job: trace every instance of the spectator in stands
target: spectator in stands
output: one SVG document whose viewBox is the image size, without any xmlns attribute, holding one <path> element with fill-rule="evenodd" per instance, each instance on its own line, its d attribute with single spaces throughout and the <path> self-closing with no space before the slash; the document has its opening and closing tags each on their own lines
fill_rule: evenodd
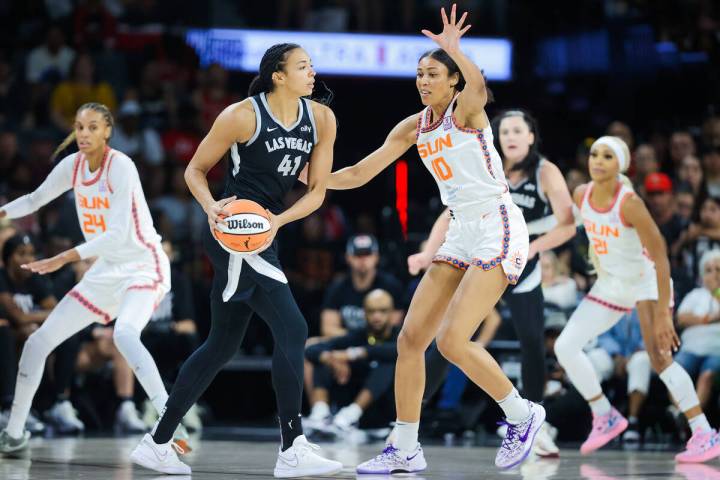
<svg viewBox="0 0 720 480">
<path fill-rule="evenodd" d="M 215 63 L 199 74 L 199 82 L 200 86 L 193 94 L 193 101 L 200 114 L 202 121 L 202 125 L 204 132 L 209 131 L 215 119 L 219 114 L 223 110 L 229 105 L 237 101 L 237 96 L 229 91 L 228 86 L 228 72 L 220 65 Z"/>
<path fill-rule="evenodd" d="M 397 350 L 396 343 L 400 328 L 393 324 L 392 317 L 394 310 L 393 296 L 383 289 L 374 289 L 365 296 L 363 302 L 365 319 L 364 326 L 348 330 L 346 334 L 308 347 L 305 355 L 314 365 L 314 389 L 312 393 L 312 411 L 305 424 L 318 428 L 329 422 L 341 431 L 346 431 L 356 425 L 386 427 L 394 416 L 392 390 Z M 330 404 L 343 407 L 331 418 Z"/>
<path fill-rule="evenodd" d="M 48 29 L 44 43 L 31 50 L 27 58 L 25 76 L 31 88 L 31 109 L 37 114 L 41 114 L 42 118 L 46 118 L 46 112 L 37 112 L 46 109 L 46 105 L 53 87 L 61 81 L 67 78 L 76 55 L 74 50 L 66 44 L 65 36 L 61 28 L 56 25 Z"/>
<path fill-rule="evenodd" d="M 720 116 L 710 116 L 703 122 L 702 129 L 702 138 L 703 144 L 707 147 L 715 147 L 720 148 Z"/>
<path fill-rule="evenodd" d="M 24 157 L 19 151 L 18 138 L 17 134 L 13 131 L 8 130 L 0 132 L 0 195 L 7 197 L 12 188 L 10 180 L 17 166 L 23 163 Z"/>
<path fill-rule="evenodd" d="M 716 248 L 720 248 L 720 197 L 709 196 L 701 203 L 698 223 L 691 223 L 681 236 L 676 245 L 676 249 L 687 277 L 691 282 L 693 286 L 701 284 L 701 276 L 699 272 L 699 261 L 706 252 Z"/>
<path fill-rule="evenodd" d="M 670 167 L 675 174 L 680 167 L 683 159 L 689 155 L 696 155 L 696 145 L 692 135 L 687 131 L 681 130 L 675 132 L 671 135 L 669 148 L 671 164 Z"/>
<path fill-rule="evenodd" d="M 633 160 L 634 170 L 633 183 L 636 190 L 637 191 L 644 195 L 644 181 L 648 174 L 659 172 L 660 170 L 660 162 L 658 161 L 656 153 L 653 147 L 650 144 L 644 143 L 637 146 L 634 153 Z"/>
<path fill-rule="evenodd" d="M 704 170 L 705 184 L 708 194 L 714 196 L 720 196 L 720 146 L 712 146 L 705 149 L 702 154 L 702 163 Z"/>
<path fill-rule="evenodd" d="M 107 105 L 110 110 L 114 112 L 117 106 L 116 96 L 111 86 L 107 83 L 96 79 L 94 62 L 89 54 L 81 54 L 76 57 L 71 70 L 70 78 L 58 84 L 52 93 L 51 100 L 51 118 L 56 127 L 63 132 L 71 131 L 77 109 L 82 105 L 89 102 L 97 102 Z"/>
<path fill-rule="evenodd" d="M 188 189 L 184 179 L 184 168 L 178 165 L 173 165 L 169 171 L 170 179 L 170 191 L 151 201 L 151 207 L 161 213 L 168 220 L 171 231 L 160 230 L 160 234 L 177 243 L 184 242 L 192 238 L 198 240 L 203 227 L 207 221 L 207 217 L 201 207 L 193 198 Z"/>
<path fill-rule="evenodd" d="M 27 95 L 24 91 L 24 87 L 17 72 L 13 69 L 9 59 L 7 59 L 0 51 L 0 128 L 17 128 L 26 123 L 25 117 L 29 107 Z"/>
<path fill-rule="evenodd" d="M 686 224 L 688 224 L 692 221 L 695 210 L 696 198 L 697 198 L 689 184 L 683 183 L 684 184 L 679 184 L 675 190 L 674 200 L 676 213 L 683 219 Z"/>
<path fill-rule="evenodd" d="M 7 318 L 12 326 L 15 337 L 24 342 L 31 333 L 46 319 L 50 312 L 57 304 L 57 300 L 52 291 L 52 284 L 48 278 L 21 268 L 25 264 L 35 260 L 35 248 L 29 236 L 24 234 L 18 234 L 8 239 L 3 246 L 2 253 L 4 268 L 0 269 L 0 317 Z M 84 425 L 79 419 L 69 400 L 71 386 L 77 354 L 77 343 L 70 339 L 55 350 L 54 372 L 54 404 L 45 416 L 63 433 L 77 433 L 84 430 Z M 36 431 L 43 429 L 42 425 L 30 414 L 25 427 L 31 427 Z"/>
<path fill-rule="evenodd" d="M 565 273 L 565 267 L 559 260 L 557 256 L 551 249 L 540 254 L 542 281 L 542 290 L 545 303 L 551 304 L 563 310 L 573 309 L 578 304 L 578 288 L 576 282 Z"/>
<path fill-rule="evenodd" d="M 634 137 L 632 131 L 630 127 L 627 123 L 620 121 L 614 121 L 606 128 L 606 135 L 616 136 L 622 139 L 627 145 L 630 151 L 633 151 L 634 147 Z"/>
<path fill-rule="evenodd" d="M 199 345 L 195 315 L 192 284 L 187 274 L 177 267 L 178 255 L 171 241 L 166 240 L 161 243 L 164 250 L 171 262 L 171 289 L 157 307 L 149 323 L 142 333 L 141 340 L 153 357 L 163 380 L 168 385 L 173 385 L 182 364 Z M 183 424 L 191 430 L 199 430 L 202 426 L 196 407 L 192 407 L 183 420 Z M 157 416 L 156 411 L 148 399 L 144 408 L 146 423 L 153 424 Z"/>
<path fill-rule="evenodd" d="M 11 219 L 6 218 L 2 218 L 0 221 L 0 253 L 3 248 L 6 241 L 17 234 L 17 230 L 14 226 Z M 1 255 L 0 257 L 0 267 L 4 266 Z"/>
<path fill-rule="evenodd" d="M 402 310 L 396 307 L 402 298 L 403 288 L 401 283 L 391 274 L 378 270 L 377 266 L 379 261 L 379 246 L 375 236 L 362 234 L 351 237 L 347 242 L 346 251 L 346 260 L 350 268 L 349 274 L 331 284 L 327 290 L 321 315 L 320 333 L 322 337 L 333 337 L 343 335 L 352 329 L 361 329 L 365 327 L 365 313 L 362 306 L 365 295 L 370 291 L 379 288 L 387 291 L 393 299 L 394 308 L 391 317 L 392 325 L 399 325 L 402 317 Z"/>
<path fill-rule="evenodd" d="M 669 176 L 660 172 L 648 175 L 645 180 L 644 185 L 647 204 L 650 212 L 666 242 L 668 248 L 676 244 L 687 224 L 682 219 L 675 211 L 673 200 L 673 183 Z"/>
<path fill-rule="evenodd" d="M 640 432 L 639 417 L 648 393 L 652 371 L 648 354 L 643 343 L 637 311 L 635 310 L 630 314 L 625 314 L 613 328 L 598 337 L 597 347 L 587 353 L 599 377 L 605 382 L 611 379 L 627 381 L 628 415 L 629 426 L 622 438 L 627 442 L 636 442 L 640 440 Z"/>
<path fill-rule="evenodd" d="M 123 152 L 136 162 L 151 166 L 160 166 L 164 159 L 164 151 L 160 136 L 153 128 L 141 126 L 141 107 L 137 101 L 131 99 L 123 102 L 119 109 L 115 126 L 109 143 L 111 147 Z"/>
<path fill-rule="evenodd" d="M 705 195 L 705 187 L 703 175 L 703 171 L 700 160 L 695 155 L 689 155 L 682 159 L 680 167 L 677 173 L 677 180 L 688 184 L 691 188 L 694 195 L 699 198 Z"/>
<path fill-rule="evenodd" d="M 680 350 L 675 357 L 675 361 L 682 365 L 692 377 L 696 379 L 696 391 L 703 409 L 708 405 L 716 376 L 720 373 L 720 304 L 718 300 L 720 295 L 720 250 L 716 247 L 703 253 L 698 267 L 702 277 L 702 286 L 694 289 L 687 294 L 678 308 L 677 319 L 680 326 L 684 328 L 681 337 L 681 345 Z"/>
<path fill-rule="evenodd" d="M 87 0 L 83 2 L 80 2 L 75 10 L 74 19 L 75 45 L 82 45 L 89 50 L 93 52 L 97 52 L 114 46 L 116 33 L 116 20 L 110 11 L 104 5 L 102 0 Z M 104 100 L 95 100 L 109 106 Z"/>
</svg>

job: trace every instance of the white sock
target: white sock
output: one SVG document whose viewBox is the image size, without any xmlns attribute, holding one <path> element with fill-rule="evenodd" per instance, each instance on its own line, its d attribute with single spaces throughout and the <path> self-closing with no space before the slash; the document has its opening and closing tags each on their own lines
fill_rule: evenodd
<svg viewBox="0 0 720 480">
<path fill-rule="evenodd" d="M 530 416 L 530 409 L 527 400 L 523 399 L 514 387 L 507 396 L 498 402 L 505 415 L 508 422 L 514 424 L 522 422 Z"/>
<path fill-rule="evenodd" d="M 329 415 L 330 413 L 329 405 L 325 402 L 319 401 L 313 405 L 312 410 L 310 416 L 315 418 L 320 417 L 318 418 L 323 418 Z"/>
<path fill-rule="evenodd" d="M 411 452 L 414 451 L 418 443 L 419 422 L 408 423 L 397 420 L 395 428 L 397 435 L 394 446 L 400 450 Z"/>
<path fill-rule="evenodd" d="M 356 403 L 352 403 L 343 409 L 352 419 L 354 421 L 358 421 L 362 415 L 363 411 L 361 407 Z"/>
<path fill-rule="evenodd" d="M 711 427 L 704 413 L 702 413 L 692 418 L 688 419 L 689 425 L 692 432 L 694 432 L 698 429 L 704 432 L 707 432 L 711 430 Z"/>
<path fill-rule="evenodd" d="M 589 402 L 589 404 L 593 414 L 597 416 L 607 415 L 611 410 L 612 407 L 609 401 L 605 395 L 602 395 L 599 399 Z"/>
</svg>

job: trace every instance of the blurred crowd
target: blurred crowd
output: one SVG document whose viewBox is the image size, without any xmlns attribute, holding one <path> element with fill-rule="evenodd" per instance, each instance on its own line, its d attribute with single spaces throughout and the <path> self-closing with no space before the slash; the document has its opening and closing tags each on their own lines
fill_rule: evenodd
<svg viewBox="0 0 720 480">
<path fill-rule="evenodd" d="M 0 32 L 0 205 L 35 189 L 51 169 L 51 153 L 69 131 L 76 108 L 88 101 L 104 102 L 114 113 L 117 122 L 109 145 L 134 159 L 157 227 L 172 262 L 172 290 L 158 308 L 143 337 L 169 386 L 182 362 L 205 337 L 209 328 L 208 295 L 212 273 L 198 240 L 207 218 L 186 187 L 182 172 L 219 111 L 242 98 L 251 77 L 213 65 L 201 67 L 195 53 L 171 27 L 216 25 L 214 17 L 258 28 L 411 32 L 445 2 L 434 0 L 393 2 L 344 0 L 280 0 L 249 9 L 250 2 L 216 1 L 201 7 L 158 0 L 31 1 L 0 4 L 4 24 Z M 436 198 L 410 198 L 411 229 L 403 233 L 394 208 L 394 194 L 378 179 L 382 195 L 328 196 L 324 205 L 309 217 L 283 228 L 279 236 L 282 261 L 290 284 L 310 327 L 306 372 L 311 417 L 323 423 L 333 411 L 337 427 L 376 426 L 390 421 L 394 341 L 418 279 L 407 274 L 406 256 L 416 251 L 442 207 Z M 683 335 L 682 363 L 695 377 L 700 397 L 715 425 L 719 419 L 717 375 L 720 371 L 720 306 L 716 298 L 720 280 L 720 89 L 680 125 L 677 118 L 658 119 L 652 124 L 597 118 L 581 125 L 585 130 L 559 133 L 553 122 L 558 107 L 541 98 L 528 106 L 550 132 L 540 150 L 561 167 L 570 191 L 587 180 L 588 149 L 594 138 L 606 133 L 624 138 L 633 155 L 629 176 L 665 237 L 672 266 L 677 324 Z M 11 404 L 19 350 L 23 342 L 90 265 L 80 262 L 43 278 L 18 267 L 32 259 L 52 255 L 82 241 L 70 192 L 34 215 L 0 224 L 0 426 Z M 154 419 L 132 374 L 112 342 L 112 325 L 99 325 L 80 333 L 58 348 L 48 365 L 29 430 L 40 431 L 47 424 L 63 432 L 116 426 L 127 431 L 144 430 Z M 651 23 L 658 41 L 674 42 L 680 50 L 705 52 L 711 59 L 708 84 L 718 75 L 718 7 L 713 1 L 630 1 L 577 2 L 561 13 L 531 2 L 464 0 L 457 2 L 470 11 L 479 34 L 514 35 L 529 16 L 543 28 L 594 27 L 618 21 Z M 611 386 L 612 401 L 630 412 L 638 438 L 647 431 L 680 436 L 676 413 L 666 397 L 647 394 L 656 387 L 631 316 L 590 347 L 600 375 Z M 541 258 L 546 302 L 546 335 L 549 348 L 595 277 L 587 260 L 587 241 L 580 226 L 576 238 Z M 477 427 L 481 414 L 456 422 L 463 402 L 480 397 L 459 371 L 451 371 L 447 385 L 430 404 L 441 421 L 428 423 L 438 432 Z M 365 139 L 349 134 L 367 123 L 362 113 L 355 114 L 351 95 L 339 106 L 341 166 L 364 155 L 383 139 L 370 130 Z M 515 340 L 502 303 L 485 340 L 514 380 L 519 380 L 517 351 L 507 345 L 493 350 L 492 340 Z M 549 353 L 547 399 L 567 409 L 586 409 Z M 263 322 L 252 322 L 239 356 L 269 356 L 273 344 Z M 551 418 L 563 438 L 582 438 L 582 424 Z M 213 192 L 221 191 L 226 167 L 224 159 L 208 176 Z M 501 87 L 503 104 L 513 103 L 512 88 Z M 186 421 L 190 428 L 201 427 L 196 411 Z M 300 186 L 286 198 L 289 205 L 303 193 Z M 334 79 L 349 94 L 356 86 Z M 572 121 L 574 112 L 557 123 Z"/>
</svg>

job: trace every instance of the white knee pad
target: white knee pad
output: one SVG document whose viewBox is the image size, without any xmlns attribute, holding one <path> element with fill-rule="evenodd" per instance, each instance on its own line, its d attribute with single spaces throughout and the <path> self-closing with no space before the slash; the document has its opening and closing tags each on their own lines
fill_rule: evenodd
<svg viewBox="0 0 720 480">
<path fill-rule="evenodd" d="M 700 404 L 691 378 L 685 370 L 676 362 L 674 362 L 658 375 L 665 384 L 681 411 L 685 412 L 694 407 Z"/>
<path fill-rule="evenodd" d="M 604 381 L 608 380 L 613 376 L 614 370 L 614 362 L 608 352 L 600 348 L 595 348 L 587 352 L 587 355 L 600 381 Z"/>
<path fill-rule="evenodd" d="M 630 358 L 626 366 L 628 377 L 628 383 L 627 390 L 629 394 L 635 391 L 643 394 L 647 394 L 649 387 L 651 377 L 652 369 L 648 353 L 643 350 L 634 353 Z"/>
</svg>

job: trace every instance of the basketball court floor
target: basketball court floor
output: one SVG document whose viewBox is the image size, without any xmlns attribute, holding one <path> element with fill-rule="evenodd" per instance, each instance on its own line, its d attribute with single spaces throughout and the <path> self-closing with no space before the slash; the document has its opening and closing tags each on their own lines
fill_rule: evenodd
<svg viewBox="0 0 720 480">
<path fill-rule="evenodd" d="M 193 469 L 193 477 L 161 475 L 130 464 L 127 457 L 141 437 L 123 438 L 88 438 L 32 439 L 29 453 L 19 458 L 0 457 L 0 480 L 68 479 L 98 479 L 119 480 L 142 479 L 224 480 L 235 479 L 270 479 L 276 458 L 277 445 L 273 442 L 252 441 L 194 440 L 195 450 L 185 457 Z M 560 480 L 579 479 L 597 480 L 630 479 L 673 479 L 706 480 L 720 479 L 720 463 L 678 466 L 673 462 L 673 452 L 658 452 L 607 450 L 588 457 L 582 457 L 575 451 L 564 449 L 559 460 L 527 460 L 521 467 L 501 472 L 493 466 L 495 447 L 464 447 L 426 446 L 425 451 L 429 464 L 428 470 L 418 475 L 376 476 L 368 475 L 356 476 L 353 466 L 377 453 L 381 445 L 350 446 L 339 443 L 324 443 L 321 448 L 330 457 L 340 460 L 346 467 L 342 472 L 330 478 L 372 480 L 394 478 L 473 480 L 554 479 Z"/>
</svg>

